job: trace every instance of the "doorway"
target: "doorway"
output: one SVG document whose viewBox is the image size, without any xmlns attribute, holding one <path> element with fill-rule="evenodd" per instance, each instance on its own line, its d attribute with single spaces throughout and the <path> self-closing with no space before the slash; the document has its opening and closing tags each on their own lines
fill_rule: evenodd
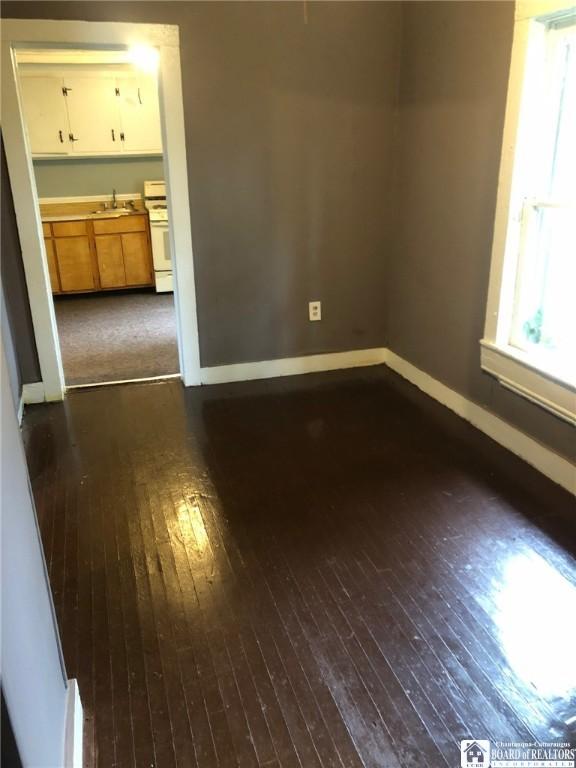
<svg viewBox="0 0 576 768">
<path fill-rule="evenodd" d="M 199 357 L 178 38 L 177 28 L 166 26 L 10 20 L 2 26 L 4 138 L 42 377 L 43 400 L 59 400 L 69 386 L 179 375 L 186 386 L 200 383 Z M 31 91 L 38 90 L 39 67 L 58 61 L 56 66 L 68 66 L 67 80 L 50 84 L 54 92 L 83 88 L 94 101 L 98 97 L 110 98 L 102 84 L 114 84 L 115 109 L 123 98 L 127 113 L 107 134 L 89 135 L 94 126 L 85 120 L 79 100 L 67 111 L 65 128 L 51 126 L 53 146 L 40 146 L 26 104 L 30 83 L 22 87 L 22 67 L 33 73 Z M 163 183 L 164 199 L 148 201 L 144 191 L 119 192 L 116 187 L 93 195 L 57 195 L 43 194 L 37 168 L 66 152 L 59 162 L 80 162 L 81 183 L 92 183 L 95 153 L 101 163 L 134 160 L 137 156 L 158 159 L 161 170 L 140 181 Z M 170 216 L 164 224 L 162 258 L 153 256 L 153 206 Z M 155 99 L 158 118 L 156 145 L 150 137 L 152 120 L 142 120 L 136 113 Z M 156 77 L 141 77 L 136 61 L 146 66 L 155 61 Z M 72 125 L 72 115 L 83 127 L 83 146 Z M 53 164 L 41 182 L 44 186 L 55 168 Z M 73 163 L 63 166 L 69 176 Z M 130 126 L 130 138 L 122 126 Z M 79 277 L 78 264 L 84 265 Z"/>
<path fill-rule="evenodd" d="M 166 240 L 169 232 L 157 83 L 157 57 L 153 48 L 148 52 L 55 49 L 45 50 L 23 49 L 16 52 L 20 93 L 31 152 L 66 386 L 72 387 L 179 375 L 179 361 L 173 292 L 175 279 Z"/>
</svg>

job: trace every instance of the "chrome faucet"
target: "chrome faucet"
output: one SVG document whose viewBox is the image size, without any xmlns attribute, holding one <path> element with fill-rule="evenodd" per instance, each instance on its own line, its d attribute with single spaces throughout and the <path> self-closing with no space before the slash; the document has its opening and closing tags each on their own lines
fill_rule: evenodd
<svg viewBox="0 0 576 768">
<path fill-rule="evenodd" d="M 118 205 L 117 206 L 116 195 L 116 191 L 117 190 L 113 189 L 112 202 L 112 206 L 111 204 L 112 209 L 117 209 Z"/>
</svg>

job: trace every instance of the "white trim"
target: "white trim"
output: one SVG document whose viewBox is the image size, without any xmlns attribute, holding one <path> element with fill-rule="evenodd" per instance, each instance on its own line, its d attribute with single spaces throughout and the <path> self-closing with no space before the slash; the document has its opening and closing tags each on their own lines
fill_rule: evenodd
<svg viewBox="0 0 576 768">
<path fill-rule="evenodd" d="M 264 361 L 243 363 L 201 368 L 201 384 L 215 384 L 263 379 L 350 368 L 378 365 L 386 362 L 387 349 L 383 348 L 374 348 L 343 352 L 320 354 L 291 358 L 286 358 Z"/>
<path fill-rule="evenodd" d="M 66 711 L 65 732 L 64 761 L 64 768 L 82 768 L 83 764 L 83 709 L 79 693 L 78 685 L 76 679 L 68 679 L 67 684 Z"/>
<path fill-rule="evenodd" d="M 170 214 L 169 239 L 175 282 L 174 298 L 178 323 L 180 369 L 185 386 L 200 385 L 200 358 L 196 295 L 188 186 L 188 179 L 180 56 L 180 50 L 177 44 L 172 47 L 162 47 L 159 62 L 159 99 L 162 128 L 162 145 L 165 149 L 164 164 L 167 203 Z M 130 29 L 139 25 L 129 25 Z M 179 28 L 173 27 L 177 34 Z"/>
<path fill-rule="evenodd" d="M 343 352 L 201 368 L 200 372 L 202 383 L 206 385 L 237 382 L 384 364 L 427 394 L 535 468 L 543 474 L 572 493 L 576 495 L 576 467 L 570 462 L 481 406 L 469 400 L 386 348 L 373 348 Z M 41 382 L 31 385 L 23 385 L 23 402 L 43 402 Z M 153 377 L 146 380 L 132 380 L 113 382 L 119 384 L 159 380 L 172 377 Z M 105 384 L 77 385 L 68 389 L 78 389 L 104 385 Z M 26 399 L 25 387 L 29 395 L 40 399 Z M 529 392 L 517 392 L 527 398 Z"/>
<path fill-rule="evenodd" d="M 490 272 L 484 336 L 489 341 L 501 344 L 507 342 L 512 318 L 512 301 L 516 278 L 517 248 L 520 231 L 521 211 L 519 207 L 515 216 L 510 215 L 514 203 L 519 206 L 518 193 L 514 194 L 513 185 L 513 174 L 518 141 L 525 66 L 527 58 L 530 21 L 523 21 L 515 24 L 508 88 L 507 104 L 505 116 L 492 247 Z"/>
<path fill-rule="evenodd" d="M 9 19 L 2 22 L 2 88 L 3 130 L 10 181 L 12 189 L 41 372 L 47 400 L 62 400 L 65 387 L 57 329 L 46 260 L 43 236 L 30 149 L 28 143 L 20 101 L 15 56 L 16 47 L 38 44 L 69 45 L 80 47 L 149 45 L 159 48 L 159 94 L 168 202 L 170 209 L 170 233 L 171 253 L 176 275 L 175 297 L 181 376 L 186 386 L 200 383 L 199 347 L 189 202 L 178 27 L 166 25 L 64 21 L 46 21 Z"/>
<path fill-rule="evenodd" d="M 36 43 L 42 47 L 48 43 L 56 45 L 76 45 L 80 48 L 91 45 L 104 47 L 142 45 L 157 47 L 162 46 L 179 46 L 179 34 L 177 25 L 145 24 L 136 24 L 121 22 L 90 22 L 86 21 L 3 19 L 1 27 L 2 40 L 22 43 L 28 49 Z"/>
<path fill-rule="evenodd" d="M 41 382 L 27 383 L 22 385 L 22 400 L 25 405 L 30 404 L 41 403 L 50 398 L 46 398 L 44 383 L 40 381 Z"/>
<path fill-rule="evenodd" d="M 571 5 L 564 0 L 516 0 L 515 19 L 520 20 L 554 16 L 558 14 L 564 14 L 572 10 L 576 10 L 576 5 Z"/>
<path fill-rule="evenodd" d="M 32 155 L 32 160 L 51 161 L 49 160 L 60 161 L 66 160 L 71 161 L 99 159 L 116 159 L 140 157 L 163 157 L 163 150 L 149 151 L 136 150 L 132 151 L 125 149 L 121 151 L 111 152 L 95 152 L 79 154 L 70 153 L 54 154 L 44 154 L 38 153 Z"/>
<path fill-rule="evenodd" d="M 50 285 L 32 162 L 22 116 L 18 90 L 16 68 L 12 46 L 3 39 L 2 48 L 2 130 L 19 234 L 31 313 L 42 379 L 46 390 L 52 399 L 62 399 L 64 391 L 64 378 L 58 340 L 58 335 Z M 4 23 L 1 31 L 5 33 Z"/>
<path fill-rule="evenodd" d="M 387 350 L 387 364 L 391 369 L 416 386 L 425 393 L 460 416 L 501 445 L 524 460 L 543 474 L 573 494 L 576 494 L 576 466 L 567 460 L 484 408 L 469 400 L 389 350 Z"/>
<path fill-rule="evenodd" d="M 112 201 L 112 195 L 100 194 L 102 195 L 68 197 L 51 197 L 39 198 L 40 205 L 79 203 L 106 202 Z M 142 200 L 142 194 L 134 192 L 135 193 L 126 193 L 116 194 L 116 201 Z"/>
<path fill-rule="evenodd" d="M 24 407 L 25 403 L 24 402 L 23 394 L 21 393 L 18 404 L 17 415 L 18 424 L 21 425 L 23 417 Z"/>
<path fill-rule="evenodd" d="M 61 50 L 39 49 L 37 50 L 26 50 L 18 53 L 18 63 L 28 65 L 49 65 L 58 66 L 62 65 L 93 64 L 113 65 L 120 64 L 133 65 L 128 51 L 119 51 Z"/>
<path fill-rule="evenodd" d="M 164 375 L 152 376 L 148 377 L 136 378 L 121 380 L 115 380 L 100 382 L 89 383 L 85 384 L 67 385 L 66 390 L 68 391 L 72 390 L 89 389 L 99 387 L 141 383 L 154 382 L 181 378 L 179 374 L 166 374 Z"/>
<path fill-rule="evenodd" d="M 510 347 L 503 349 L 483 339 L 481 343 L 481 365 L 484 370 L 495 376 L 502 385 L 529 400 L 541 406 L 558 417 L 574 425 L 576 424 L 576 391 L 574 387 L 562 379 L 535 366 L 533 362 L 519 350 L 515 351 Z"/>
</svg>

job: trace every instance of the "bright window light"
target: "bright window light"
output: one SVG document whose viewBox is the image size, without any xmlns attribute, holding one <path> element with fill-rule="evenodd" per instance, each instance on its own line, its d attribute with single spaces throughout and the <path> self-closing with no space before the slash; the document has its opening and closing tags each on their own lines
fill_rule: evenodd
<svg viewBox="0 0 576 768">
<path fill-rule="evenodd" d="M 509 344 L 543 362 L 548 358 L 554 368 L 567 370 L 576 357 L 576 302 L 573 295 L 576 282 L 576 27 L 573 23 L 569 26 L 549 27 L 543 42 L 543 65 L 528 86 L 531 104 L 529 124 L 523 127 L 529 136 L 525 158 L 526 168 L 524 175 L 525 193 L 522 207 L 518 265 L 512 321 Z"/>
<path fill-rule="evenodd" d="M 159 63 L 159 53 L 157 49 L 146 45 L 134 45 L 129 50 L 129 59 L 134 66 L 144 72 L 149 74 L 153 74 L 157 72 Z"/>
<path fill-rule="evenodd" d="M 494 621 L 498 629 L 504 652 L 512 669 L 521 682 L 531 691 L 535 690 L 543 698 L 554 700 L 565 699 L 568 706 L 576 694 L 576 654 L 574 650 L 574 638 L 576 634 L 576 588 L 540 557 L 530 554 L 515 554 L 506 564 L 496 585 Z"/>
</svg>

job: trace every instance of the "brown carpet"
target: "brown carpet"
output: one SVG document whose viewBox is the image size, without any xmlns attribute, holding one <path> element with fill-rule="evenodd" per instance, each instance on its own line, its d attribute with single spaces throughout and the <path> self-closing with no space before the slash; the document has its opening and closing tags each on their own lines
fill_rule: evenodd
<svg viewBox="0 0 576 768">
<path fill-rule="evenodd" d="M 84 384 L 172 374 L 179 372 L 174 299 L 172 294 L 158 294 L 151 292 L 120 292 L 55 298 L 55 306 L 66 384 Z"/>
</svg>

